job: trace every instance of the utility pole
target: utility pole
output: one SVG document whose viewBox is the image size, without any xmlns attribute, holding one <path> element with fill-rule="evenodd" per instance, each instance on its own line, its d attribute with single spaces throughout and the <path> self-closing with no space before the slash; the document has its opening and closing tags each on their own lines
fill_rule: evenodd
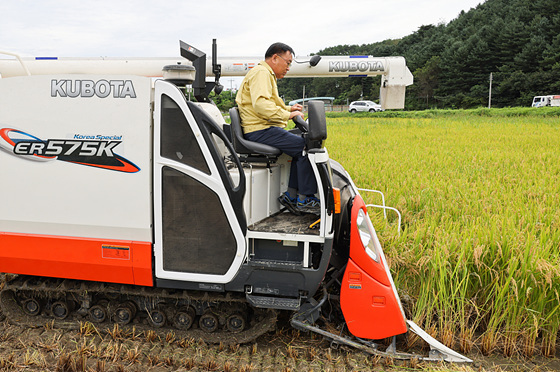
<svg viewBox="0 0 560 372">
<path fill-rule="evenodd" d="M 491 106 L 491 102 L 492 88 L 492 84 L 493 76 L 491 71 L 490 76 L 489 93 L 488 107 L 490 110 Z"/>
<path fill-rule="evenodd" d="M 230 83 L 230 97 L 233 98 L 233 83 L 234 79 L 229 79 Z"/>
</svg>

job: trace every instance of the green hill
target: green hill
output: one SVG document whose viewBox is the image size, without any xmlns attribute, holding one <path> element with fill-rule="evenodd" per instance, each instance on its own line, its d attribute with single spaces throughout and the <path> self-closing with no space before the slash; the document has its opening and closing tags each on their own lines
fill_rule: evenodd
<svg viewBox="0 0 560 372">
<path fill-rule="evenodd" d="M 445 108 L 469 108 L 488 105 L 489 75 L 493 74 L 492 107 L 529 106 L 534 95 L 560 94 L 560 5 L 558 0 L 488 0 L 475 8 L 460 13 L 457 18 L 446 24 L 421 26 L 416 32 L 397 40 L 387 40 L 370 44 L 356 45 L 338 45 L 317 52 L 321 55 L 343 55 L 404 56 L 415 80 L 414 85 L 407 89 L 406 109 Z M 335 96 L 341 104 L 357 99 L 363 94 L 364 98 L 377 100 L 379 95 L 379 78 L 286 79 L 278 82 L 286 100 L 300 98 L 304 84 L 308 96 Z"/>
</svg>

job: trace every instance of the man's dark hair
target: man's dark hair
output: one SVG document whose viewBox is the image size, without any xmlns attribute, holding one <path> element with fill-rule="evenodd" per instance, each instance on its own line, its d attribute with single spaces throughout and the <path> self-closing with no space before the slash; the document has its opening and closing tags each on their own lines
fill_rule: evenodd
<svg viewBox="0 0 560 372">
<path fill-rule="evenodd" d="M 289 46 L 285 44 L 280 42 L 276 42 L 269 47 L 265 54 L 265 59 L 272 57 L 275 54 L 282 54 L 288 51 L 293 55 L 295 55 L 295 53 L 293 49 Z"/>
</svg>

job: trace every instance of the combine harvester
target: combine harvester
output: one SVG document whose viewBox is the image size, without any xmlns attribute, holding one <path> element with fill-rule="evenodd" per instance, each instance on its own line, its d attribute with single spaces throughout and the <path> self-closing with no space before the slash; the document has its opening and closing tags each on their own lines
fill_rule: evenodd
<svg viewBox="0 0 560 372">
<path fill-rule="evenodd" d="M 330 159 L 323 142 L 328 137 L 323 103 L 310 102 L 308 122 L 296 123 L 307 142 L 307 150 L 318 185 L 319 210 L 296 216 L 282 209 L 276 198 L 287 188 L 290 159 L 276 149 L 244 140 L 235 109 L 231 109 L 232 125 L 227 125 L 217 108 L 209 102 L 208 94 L 219 86 L 219 76 L 243 76 L 259 59 L 223 58 L 218 61 L 214 42 L 212 61 L 207 63 L 205 53 L 181 41 L 181 58 L 113 59 L 41 58 L 7 58 L 0 61 L 0 170 L 4 176 L 0 192 L 5 197 L 0 213 L 0 272 L 11 273 L 0 295 L 1 310 L 10 322 L 35 325 L 51 319 L 61 327 L 75 327 L 79 321 L 90 321 L 102 327 L 135 325 L 136 329 L 168 329 L 210 342 L 246 343 L 275 328 L 278 311 L 290 311 L 292 327 L 321 334 L 336 344 L 345 344 L 373 354 L 396 358 L 472 362 L 438 342 L 406 318 L 379 241 L 358 188 L 341 165 Z M 382 75 L 381 102 L 384 108 L 403 108 L 405 88 L 413 78 L 401 57 L 316 57 L 292 67 L 287 77 Z M 395 343 L 384 351 L 373 341 L 415 332 L 431 346 L 429 356 L 396 352 Z M 185 97 L 185 85 L 192 85 L 197 103 Z M 338 326 L 337 335 L 326 330 L 325 322 Z M 206 82 L 206 70 L 215 81 Z"/>
</svg>

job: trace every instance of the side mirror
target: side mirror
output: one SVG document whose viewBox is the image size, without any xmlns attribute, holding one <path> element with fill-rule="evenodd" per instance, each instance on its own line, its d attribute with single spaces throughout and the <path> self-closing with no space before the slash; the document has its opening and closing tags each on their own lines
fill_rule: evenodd
<svg viewBox="0 0 560 372">
<path fill-rule="evenodd" d="M 311 67 L 315 67 L 319 62 L 321 60 L 321 56 L 317 55 L 313 55 L 315 56 L 312 56 L 309 62 Z"/>
<path fill-rule="evenodd" d="M 217 83 L 216 84 L 214 87 L 214 91 L 217 95 L 221 94 L 221 91 L 222 93 L 224 87 L 221 84 Z"/>
</svg>

